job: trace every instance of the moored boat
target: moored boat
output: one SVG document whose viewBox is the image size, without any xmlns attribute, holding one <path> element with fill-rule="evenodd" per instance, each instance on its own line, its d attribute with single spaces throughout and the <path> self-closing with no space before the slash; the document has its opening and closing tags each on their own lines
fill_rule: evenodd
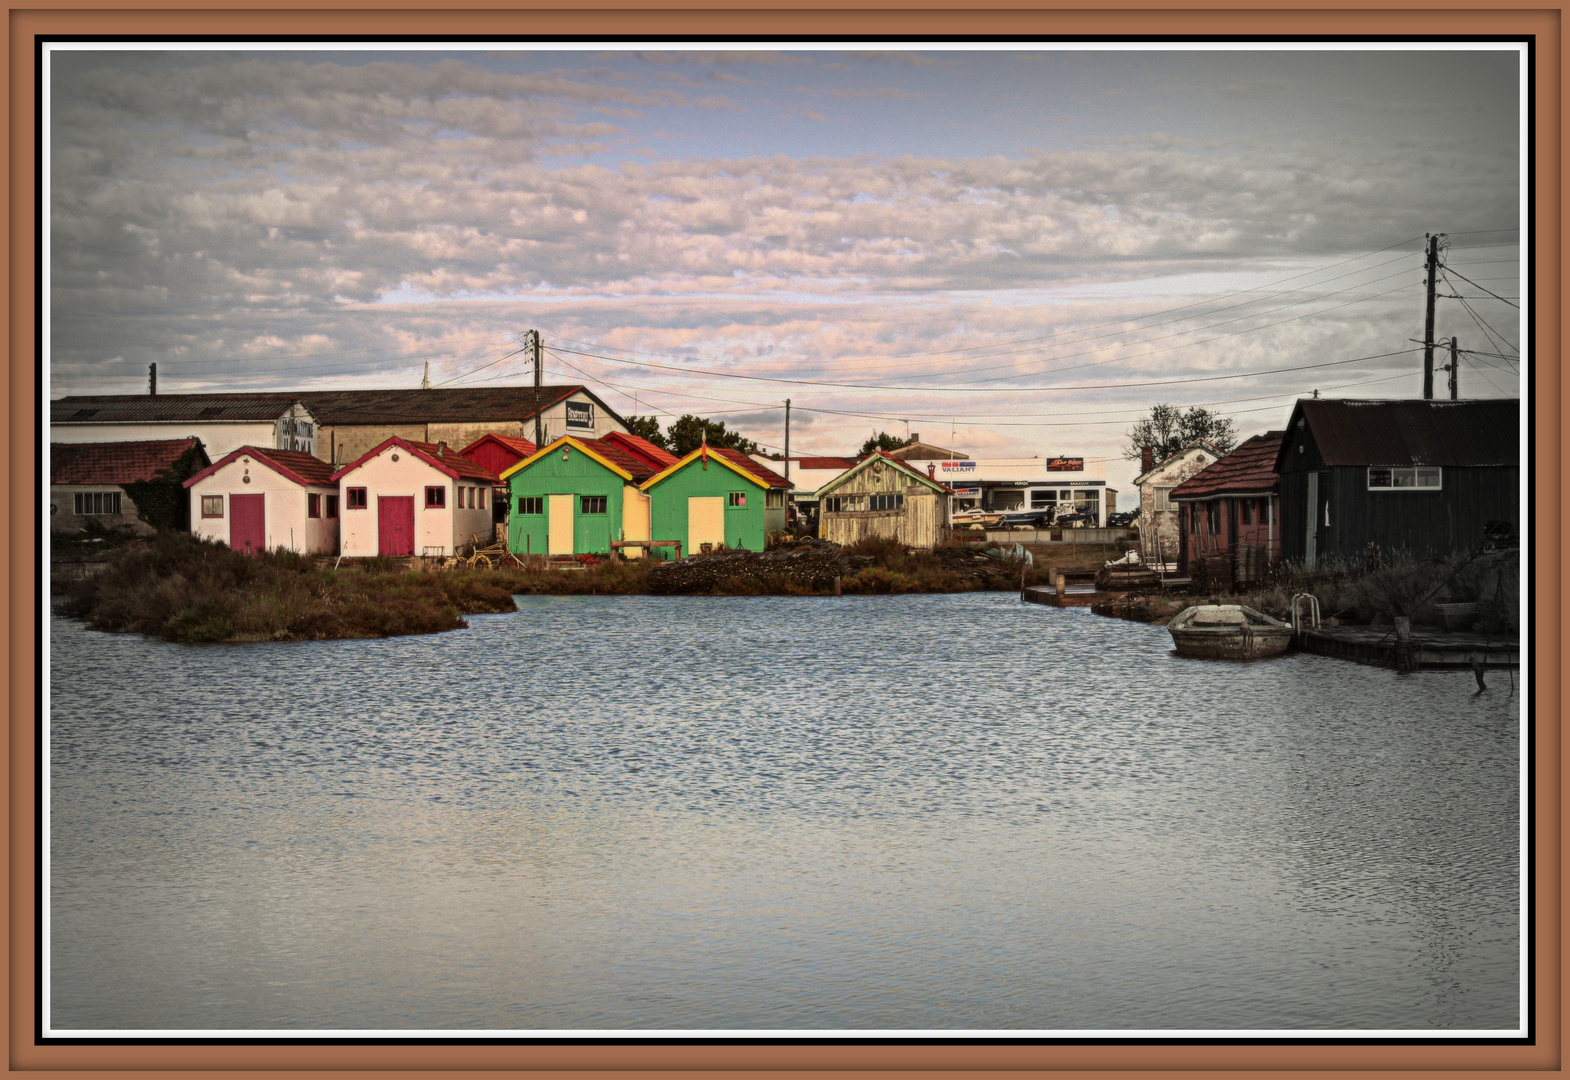
<svg viewBox="0 0 1570 1080">
<path fill-rule="evenodd" d="M 1215 659 L 1255 659 L 1276 655 L 1286 651 L 1294 632 L 1290 625 L 1246 606 L 1209 604 L 1187 607 L 1167 624 L 1177 653 L 1184 657 Z"/>
</svg>

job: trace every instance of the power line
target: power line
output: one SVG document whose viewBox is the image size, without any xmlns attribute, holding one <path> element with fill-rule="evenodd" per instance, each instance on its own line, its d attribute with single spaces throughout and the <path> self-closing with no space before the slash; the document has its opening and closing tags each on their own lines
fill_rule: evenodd
<svg viewBox="0 0 1570 1080">
<path fill-rule="evenodd" d="M 1447 266 L 1445 269 L 1447 274 L 1453 272 L 1456 276 L 1482 290 L 1497 299 L 1519 309 L 1519 305 L 1506 298 L 1494 293 L 1473 281 L 1452 268 Z"/>
</svg>

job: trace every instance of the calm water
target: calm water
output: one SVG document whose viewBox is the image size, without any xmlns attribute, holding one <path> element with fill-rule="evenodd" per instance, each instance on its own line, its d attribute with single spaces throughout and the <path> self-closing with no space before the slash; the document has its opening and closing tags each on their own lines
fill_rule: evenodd
<svg viewBox="0 0 1570 1080">
<path fill-rule="evenodd" d="M 883 598 L 521 598 L 521 614 L 472 617 L 469 631 L 387 641 L 192 647 L 93 633 L 58 618 L 52 630 L 52 1026 L 59 1029 L 1050 1029 L 1515 1028 L 1518 1014 L 1518 700 L 1501 671 L 1479 697 L 1469 674 L 1406 675 L 1303 655 L 1241 666 L 1175 658 L 1166 630 L 984 595 Z"/>
</svg>

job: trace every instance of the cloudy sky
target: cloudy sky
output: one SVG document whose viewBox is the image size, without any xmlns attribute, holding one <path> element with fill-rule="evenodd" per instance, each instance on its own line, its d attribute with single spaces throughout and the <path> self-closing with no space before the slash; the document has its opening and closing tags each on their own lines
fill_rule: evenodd
<svg viewBox="0 0 1570 1080">
<path fill-rule="evenodd" d="M 1412 397 L 1421 393 L 1424 233 L 1448 234 L 1435 336 L 1460 340 L 1462 396 L 1516 395 L 1520 391 L 1521 55 L 1503 46 L 1450 50 L 993 50 L 740 47 L 708 52 L 591 46 L 557 50 L 321 51 L 109 51 L 57 46 L 48 57 L 50 394 L 144 391 L 150 361 L 164 391 L 418 386 L 428 361 L 433 386 L 531 382 L 518 337 L 538 327 L 546 344 L 546 382 L 584 382 L 621 413 L 707 414 L 777 448 L 790 397 L 793 453 L 850 453 L 872 431 L 913 432 L 979 456 L 1108 456 L 1110 480 L 1131 497 L 1122 433 L 1151 403 L 1204 404 L 1234 417 L 1245 436 L 1282 424 L 1296 395 Z"/>
</svg>

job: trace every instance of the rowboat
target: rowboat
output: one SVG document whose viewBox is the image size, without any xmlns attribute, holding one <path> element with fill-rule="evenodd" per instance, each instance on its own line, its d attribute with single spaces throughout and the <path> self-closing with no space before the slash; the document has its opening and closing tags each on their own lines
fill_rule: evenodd
<svg viewBox="0 0 1570 1080">
<path fill-rule="evenodd" d="M 1290 625 L 1246 606 L 1209 604 L 1187 607 L 1167 624 L 1179 656 L 1212 659 L 1255 659 L 1277 655 L 1285 651 L 1292 640 L 1293 630 Z"/>
</svg>

